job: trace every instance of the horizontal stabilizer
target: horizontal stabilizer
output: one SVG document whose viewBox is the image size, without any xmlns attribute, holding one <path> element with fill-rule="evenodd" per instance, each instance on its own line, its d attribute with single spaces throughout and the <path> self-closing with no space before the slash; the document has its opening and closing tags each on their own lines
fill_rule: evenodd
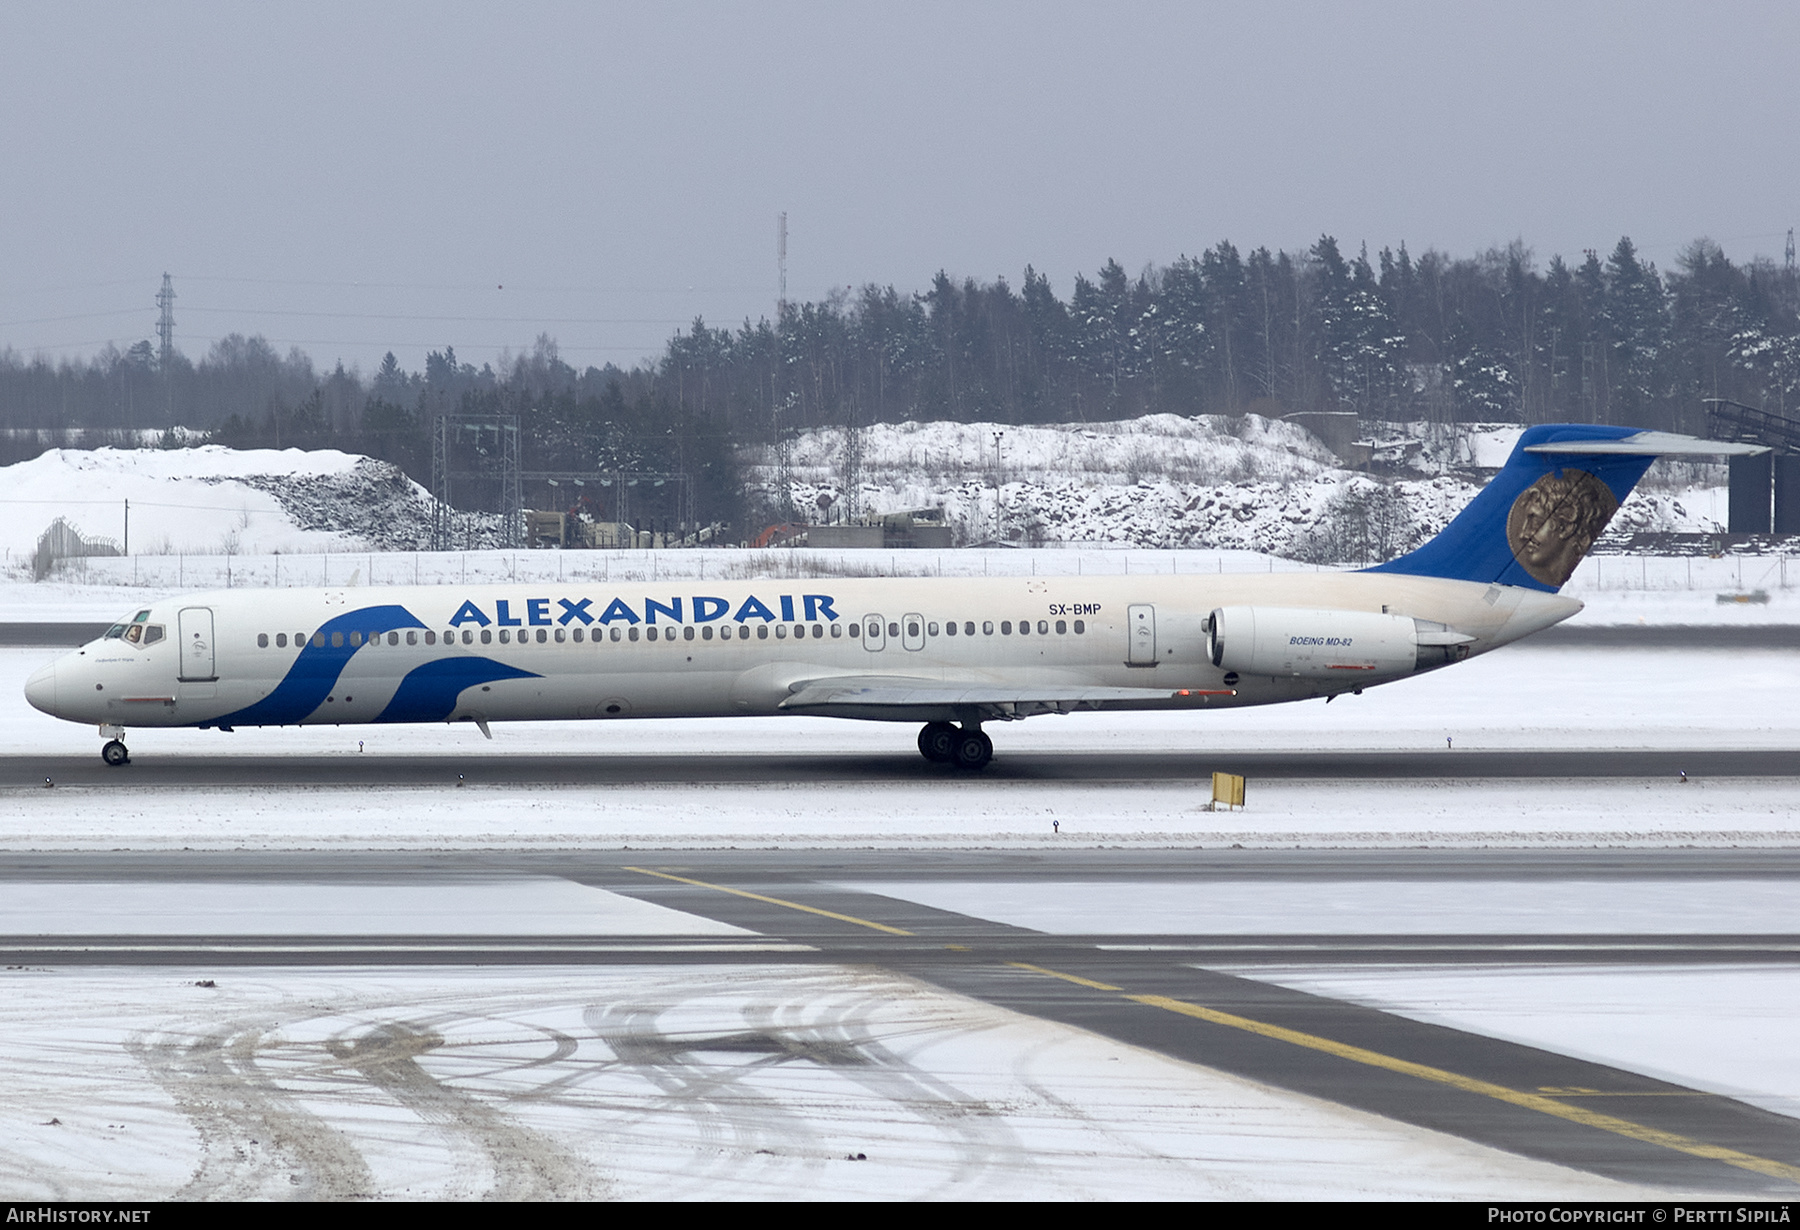
<svg viewBox="0 0 1800 1230">
<path fill-rule="evenodd" d="M 1643 431 L 1621 439 L 1611 440 L 1565 440 L 1528 445 L 1523 451 L 1530 454 L 1561 455 L 1703 456 L 1756 455 L 1772 451 L 1768 446 L 1745 443 L 1705 440 L 1679 434 L 1653 431 Z"/>
</svg>

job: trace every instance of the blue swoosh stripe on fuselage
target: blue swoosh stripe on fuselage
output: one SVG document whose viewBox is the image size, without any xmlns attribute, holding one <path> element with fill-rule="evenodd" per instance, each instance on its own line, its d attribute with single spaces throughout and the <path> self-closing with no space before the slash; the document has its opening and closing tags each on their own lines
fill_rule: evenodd
<svg viewBox="0 0 1800 1230">
<path fill-rule="evenodd" d="M 450 716 L 461 692 L 470 687 L 505 679 L 542 677 L 536 674 L 482 657 L 449 657 L 424 664 L 409 672 L 386 707 L 373 721 L 381 723 L 442 721 Z"/>
<path fill-rule="evenodd" d="M 209 721 L 208 725 L 296 725 L 313 713 L 333 690 L 345 668 L 362 646 L 348 644 L 351 631 L 373 634 L 402 629 L 421 629 L 426 626 L 401 605 L 385 605 L 358 609 L 338 616 L 321 625 L 289 668 L 282 680 L 268 696 L 238 711 Z M 332 645 L 333 634 L 342 634 L 345 644 Z M 322 633 L 324 644 L 314 643 Z"/>
</svg>

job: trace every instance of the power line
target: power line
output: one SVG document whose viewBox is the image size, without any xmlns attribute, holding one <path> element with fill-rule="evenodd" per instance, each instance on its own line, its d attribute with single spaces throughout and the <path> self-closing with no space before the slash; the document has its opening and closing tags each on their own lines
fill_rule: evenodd
<svg viewBox="0 0 1800 1230">
<path fill-rule="evenodd" d="M 227 307 L 189 307 L 188 312 L 253 316 L 303 317 L 350 320 L 382 320 L 439 323 L 477 323 L 560 324 L 613 325 L 626 324 L 653 325 L 686 325 L 691 318 L 600 318 L 461 316 L 415 315 L 392 313 L 354 313 L 323 311 Z"/>
</svg>

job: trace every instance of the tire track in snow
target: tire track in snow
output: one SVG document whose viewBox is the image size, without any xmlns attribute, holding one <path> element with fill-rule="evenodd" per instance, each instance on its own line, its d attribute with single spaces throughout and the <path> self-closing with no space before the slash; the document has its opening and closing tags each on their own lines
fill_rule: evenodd
<svg viewBox="0 0 1800 1230">
<path fill-rule="evenodd" d="M 261 1024 L 233 1023 L 196 1038 L 171 1035 L 131 1038 L 126 1047 L 173 1099 L 199 1136 L 201 1158 L 190 1180 L 172 1196 L 179 1200 L 237 1200 L 252 1199 L 341 1200 L 373 1197 L 376 1183 L 366 1162 L 349 1138 L 303 1107 L 261 1069 L 256 1056 L 271 1036 Z"/>
</svg>

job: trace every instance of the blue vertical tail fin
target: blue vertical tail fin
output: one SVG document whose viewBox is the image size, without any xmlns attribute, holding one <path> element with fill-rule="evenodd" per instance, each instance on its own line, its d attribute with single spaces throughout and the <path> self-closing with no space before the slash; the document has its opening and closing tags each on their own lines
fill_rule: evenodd
<svg viewBox="0 0 1800 1230">
<path fill-rule="evenodd" d="M 1757 446 L 1712 442 L 1673 434 L 1599 425 L 1553 424 L 1527 428 L 1499 473 L 1441 533 L 1409 554 L 1367 570 L 1500 584 L 1554 592 L 1567 581 L 1649 466 L 1660 455 L 1711 455 L 1767 451 Z"/>
</svg>

